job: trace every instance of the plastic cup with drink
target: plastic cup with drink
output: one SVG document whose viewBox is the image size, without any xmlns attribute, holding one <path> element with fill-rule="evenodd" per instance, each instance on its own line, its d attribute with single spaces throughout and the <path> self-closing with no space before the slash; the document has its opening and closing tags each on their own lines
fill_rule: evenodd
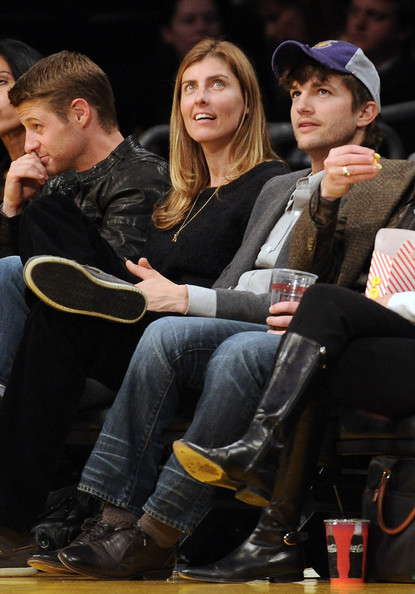
<svg viewBox="0 0 415 594">
<path fill-rule="evenodd" d="M 369 520 L 359 519 L 330 519 L 324 520 L 325 524 L 329 566 L 330 582 L 334 584 L 358 584 L 364 582 L 368 533 Z"/>
<path fill-rule="evenodd" d="M 271 286 L 271 305 L 281 302 L 299 302 L 308 287 L 315 283 L 318 277 L 314 274 L 298 270 L 280 268 L 272 269 Z M 273 329 L 280 330 L 278 329 L 284 330 L 285 328 L 274 327 Z"/>
</svg>

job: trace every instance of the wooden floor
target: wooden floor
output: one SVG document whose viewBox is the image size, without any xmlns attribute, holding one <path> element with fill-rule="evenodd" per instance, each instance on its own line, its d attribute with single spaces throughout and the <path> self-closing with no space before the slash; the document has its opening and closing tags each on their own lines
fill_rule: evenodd
<svg viewBox="0 0 415 594">
<path fill-rule="evenodd" d="M 23 578 L 0 578 L 0 593 L 15 594 L 124 594 L 132 593 L 141 594 L 227 594 L 264 594 L 268 592 L 286 594 L 395 594 L 415 593 L 415 584 L 388 584 L 366 583 L 361 586 L 341 587 L 330 586 L 330 582 L 313 579 L 307 579 L 302 582 L 286 584 L 271 584 L 267 582 L 257 581 L 241 584 L 211 584 L 188 581 L 101 581 L 79 577 L 57 577 L 40 572 L 36 576 Z"/>
</svg>

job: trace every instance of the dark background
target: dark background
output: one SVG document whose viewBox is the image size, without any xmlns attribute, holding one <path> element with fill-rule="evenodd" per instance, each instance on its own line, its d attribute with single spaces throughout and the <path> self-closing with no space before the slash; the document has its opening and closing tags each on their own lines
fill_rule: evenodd
<svg viewBox="0 0 415 594">
<path fill-rule="evenodd" d="M 33 46 L 45 55 L 67 49 L 84 53 L 92 59 L 108 74 L 114 90 L 120 126 L 123 133 L 140 132 L 158 122 L 151 120 L 151 102 L 163 86 L 157 82 L 160 66 L 157 50 L 160 44 L 158 32 L 162 8 L 159 0 L 138 0 L 134 2 L 125 0 L 72 1 L 60 0 L 53 2 L 35 2 L 26 0 L 13 3 L 1 9 L 0 37 L 10 37 L 19 39 Z M 225 8 L 226 38 L 236 43 L 244 49 L 256 66 L 260 80 L 264 75 L 264 69 L 270 70 L 270 66 L 263 56 L 261 25 L 244 2 L 234 0 L 221 0 Z M 333 15 L 338 17 L 338 9 Z M 335 6 L 340 0 L 334 0 Z"/>
</svg>

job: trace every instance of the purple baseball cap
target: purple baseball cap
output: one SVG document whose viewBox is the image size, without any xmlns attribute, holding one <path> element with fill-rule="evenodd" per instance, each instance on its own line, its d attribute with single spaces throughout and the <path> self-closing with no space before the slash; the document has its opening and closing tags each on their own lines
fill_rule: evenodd
<svg viewBox="0 0 415 594">
<path fill-rule="evenodd" d="M 292 40 L 284 42 L 278 46 L 273 55 L 272 60 L 272 69 L 277 77 L 281 76 L 287 67 L 294 65 L 296 60 L 301 56 L 305 55 L 310 57 L 328 68 L 341 73 L 352 74 L 364 84 L 369 91 L 373 99 L 380 109 L 380 81 L 378 73 L 374 65 L 365 55 L 359 47 L 346 41 L 330 40 L 321 42 L 311 47 L 308 45 Z"/>
</svg>

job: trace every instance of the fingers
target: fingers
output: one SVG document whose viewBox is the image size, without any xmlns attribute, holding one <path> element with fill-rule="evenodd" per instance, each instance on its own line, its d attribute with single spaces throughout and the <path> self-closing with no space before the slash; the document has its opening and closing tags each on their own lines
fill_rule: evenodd
<svg viewBox="0 0 415 594">
<path fill-rule="evenodd" d="M 288 314 L 293 315 L 299 306 L 299 302 L 293 301 L 285 301 L 281 302 L 275 303 L 269 308 L 270 313 L 276 315 L 280 316 L 283 314 Z"/>
<path fill-rule="evenodd" d="M 133 274 L 139 278 L 143 280 L 149 279 L 158 274 L 151 266 L 146 258 L 140 258 L 137 264 L 133 263 L 131 260 L 127 260 L 125 264 L 128 270 Z"/>
<path fill-rule="evenodd" d="M 147 259 L 143 257 L 139 259 L 138 264 L 143 267 L 148 268 L 146 269 L 152 270 L 152 268 Z"/>
<path fill-rule="evenodd" d="M 380 161 L 380 155 L 373 150 L 366 147 L 359 147 L 352 145 L 348 145 L 343 147 L 339 147 L 331 150 L 325 162 L 325 171 L 332 176 L 339 177 L 344 184 L 347 177 L 347 182 L 351 183 L 372 177 L 377 174 L 382 167 Z"/>
<path fill-rule="evenodd" d="M 16 180 L 21 179 L 34 179 L 43 185 L 49 177 L 45 168 L 40 159 L 36 153 L 29 153 L 31 154 L 26 154 L 11 163 L 9 174 L 12 177 Z"/>
<path fill-rule="evenodd" d="M 320 188 L 321 195 L 325 198 L 334 200 L 339 198 L 345 194 L 349 189 L 351 184 L 367 180 L 374 178 L 382 167 L 379 162 L 380 156 L 372 149 L 355 145 L 347 145 L 330 150 L 329 154 L 324 163 L 324 174 Z"/>
</svg>

